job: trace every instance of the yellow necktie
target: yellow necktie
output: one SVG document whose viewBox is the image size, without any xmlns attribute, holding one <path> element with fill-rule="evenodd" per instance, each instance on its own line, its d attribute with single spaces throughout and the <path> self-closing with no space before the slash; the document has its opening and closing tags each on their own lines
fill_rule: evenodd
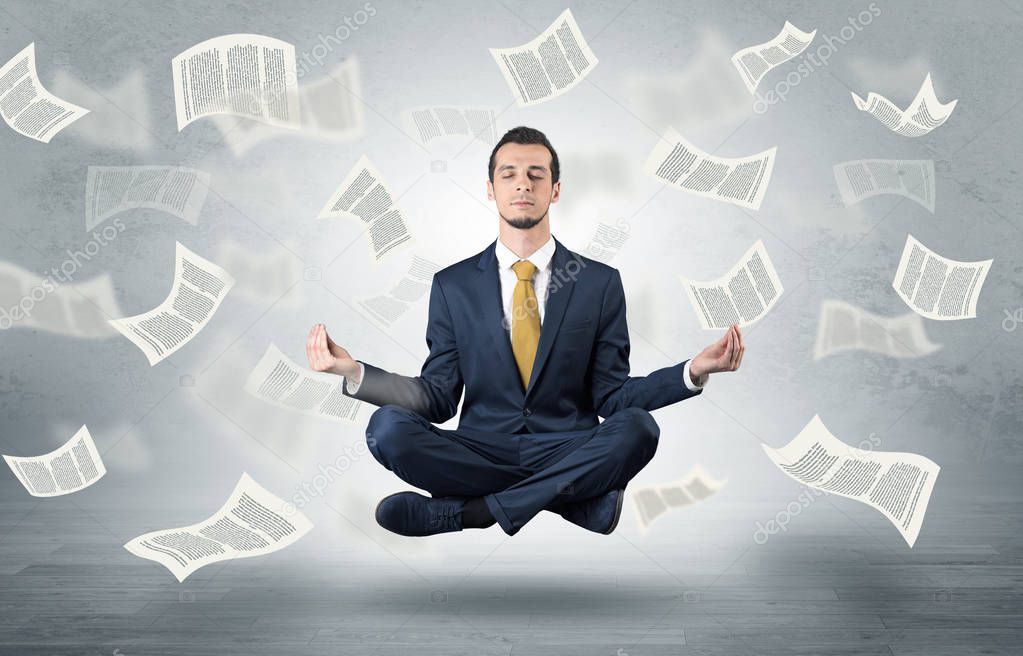
<svg viewBox="0 0 1023 656">
<path fill-rule="evenodd" d="M 537 270 L 536 266 L 527 260 L 519 260 L 511 266 L 518 279 L 513 294 L 511 339 L 513 351 L 524 389 L 528 386 L 540 335 L 540 322 L 537 298 L 535 294 L 532 279 Z"/>
</svg>

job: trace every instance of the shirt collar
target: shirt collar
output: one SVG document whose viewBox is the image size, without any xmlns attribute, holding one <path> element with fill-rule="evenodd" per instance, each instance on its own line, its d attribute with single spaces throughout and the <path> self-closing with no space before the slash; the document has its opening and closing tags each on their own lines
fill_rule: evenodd
<svg viewBox="0 0 1023 656">
<path fill-rule="evenodd" d="M 550 263 L 553 256 L 556 245 L 551 235 L 548 240 L 534 251 L 528 258 L 525 258 L 536 266 L 538 271 L 542 271 L 546 269 Z M 513 264 L 522 258 L 517 255 L 498 238 L 495 252 L 501 269 L 510 269 Z"/>
</svg>

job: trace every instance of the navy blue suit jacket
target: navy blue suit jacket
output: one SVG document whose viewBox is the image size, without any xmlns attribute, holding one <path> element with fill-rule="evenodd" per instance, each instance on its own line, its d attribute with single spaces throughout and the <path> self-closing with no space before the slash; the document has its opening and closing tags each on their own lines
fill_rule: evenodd
<svg viewBox="0 0 1023 656">
<path fill-rule="evenodd" d="M 355 395 L 348 392 L 346 381 L 343 394 L 376 405 L 395 404 L 417 412 L 432 423 L 443 423 L 455 415 L 464 389 L 465 396 L 458 427 L 489 432 L 556 432 L 588 429 L 622 408 L 639 407 L 650 411 L 702 393 L 690 391 L 683 378 L 684 361 L 640 377 L 629 377 L 630 340 L 627 327 L 625 294 L 618 269 L 575 253 L 555 239 L 549 288 L 539 342 L 528 387 L 523 390 L 504 320 L 495 241 L 480 253 L 442 269 L 433 276 L 426 338 L 429 354 L 418 377 L 400 376 L 364 362 L 364 377 Z"/>
</svg>

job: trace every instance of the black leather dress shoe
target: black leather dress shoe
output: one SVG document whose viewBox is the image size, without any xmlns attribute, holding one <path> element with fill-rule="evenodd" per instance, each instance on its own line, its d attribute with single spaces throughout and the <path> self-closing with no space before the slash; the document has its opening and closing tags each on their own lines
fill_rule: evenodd
<svg viewBox="0 0 1023 656">
<path fill-rule="evenodd" d="M 387 496 L 378 503 L 375 514 L 378 524 L 389 531 L 406 536 L 426 536 L 441 533 L 459 531 L 463 530 L 461 514 L 465 498 L 431 498 L 409 491 L 404 491 Z"/>
<path fill-rule="evenodd" d="M 567 520 L 588 530 L 602 534 L 611 534 L 617 526 L 620 518 L 625 496 L 624 489 L 614 489 L 600 496 L 584 500 L 547 507 L 552 511 L 558 513 Z"/>
</svg>

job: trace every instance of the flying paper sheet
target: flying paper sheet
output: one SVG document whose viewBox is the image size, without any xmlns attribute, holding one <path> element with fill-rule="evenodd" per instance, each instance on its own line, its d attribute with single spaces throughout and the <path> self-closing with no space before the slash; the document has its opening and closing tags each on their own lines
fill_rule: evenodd
<svg viewBox="0 0 1023 656">
<path fill-rule="evenodd" d="M 411 237 L 401 210 L 396 204 L 392 193 L 384 182 L 380 173 L 364 154 L 318 214 L 319 219 L 350 217 L 358 218 L 368 225 L 375 262 L 401 244 L 411 243 Z"/>
<path fill-rule="evenodd" d="M 87 114 L 88 110 L 58 98 L 47 91 L 40 82 L 37 75 L 33 42 L 0 68 L 0 114 L 8 125 L 18 133 L 45 143 L 49 142 L 60 131 Z"/>
<path fill-rule="evenodd" d="M 913 311 L 897 317 L 887 317 L 871 313 L 848 303 L 838 300 L 829 299 L 823 302 L 814 351 L 814 359 L 818 360 L 831 354 L 848 350 L 864 350 L 898 358 L 921 357 L 939 350 L 941 345 L 932 343 L 925 333 L 921 317 Z"/>
<path fill-rule="evenodd" d="M 224 114 L 255 119 L 273 125 L 298 129 L 300 118 L 295 50 L 293 45 L 271 37 L 252 34 L 231 34 L 209 39 L 188 49 L 172 59 L 172 71 L 178 131 L 199 118 L 216 114 Z"/>
<path fill-rule="evenodd" d="M 816 30 L 807 34 L 786 21 L 780 33 L 768 42 L 742 49 L 735 53 L 731 59 L 750 92 L 753 93 L 761 80 L 768 72 L 801 54 L 813 40 Z"/>
<path fill-rule="evenodd" d="M 171 292 L 164 302 L 152 310 L 143 314 L 111 320 L 110 324 L 142 350 L 151 366 L 156 364 L 175 352 L 195 336 L 209 321 L 234 283 L 233 277 L 221 268 L 194 253 L 178 242 L 176 246 L 176 262 L 174 280 Z"/>
<path fill-rule="evenodd" d="M 131 209 L 147 208 L 165 211 L 195 226 L 210 185 L 210 175 L 202 171 L 188 168 L 170 166 L 139 166 L 117 167 L 88 166 L 86 187 L 86 231 L 90 230 L 115 214 Z"/>
<path fill-rule="evenodd" d="M 704 329 L 715 329 L 726 328 L 734 323 L 742 327 L 750 325 L 762 318 L 775 304 L 783 291 L 781 282 L 761 240 L 758 240 L 729 272 L 716 280 L 707 282 L 695 281 L 680 276 L 691 303 Z"/>
<path fill-rule="evenodd" d="M 517 47 L 503 49 L 493 48 L 489 49 L 510 88 L 515 95 L 519 107 L 534 105 L 561 95 L 579 83 L 598 63 L 597 58 L 587 44 L 570 10 L 566 8 L 544 32 L 526 44 Z"/>
<path fill-rule="evenodd" d="M 187 577 L 205 565 L 225 560 L 263 555 L 278 551 L 294 543 L 311 530 L 313 525 L 303 514 L 256 483 L 247 473 L 243 473 L 232 494 L 221 508 L 211 517 L 199 523 L 184 527 L 154 531 L 137 537 L 125 544 L 124 548 L 137 556 L 155 561 L 167 567 L 180 583 Z"/>
<path fill-rule="evenodd" d="M 3 456 L 5 460 L 18 479 L 32 496 L 41 497 L 52 497 L 72 493 L 90 486 L 105 475 L 106 471 L 104 464 L 87 428 L 84 424 L 67 443 L 52 452 L 34 457 Z"/>
<path fill-rule="evenodd" d="M 709 476 L 699 465 L 695 465 L 686 476 L 679 480 L 671 483 L 645 486 L 638 489 L 631 495 L 637 509 L 637 516 L 641 529 L 646 530 L 654 520 L 674 509 L 702 501 L 723 488 L 727 481 L 718 481 Z"/>
<path fill-rule="evenodd" d="M 843 443 L 830 433 L 816 414 L 797 436 L 784 447 L 777 449 L 762 445 L 769 458 L 786 474 L 798 482 L 815 489 L 861 501 L 879 511 L 893 523 L 911 548 L 914 544 L 920 531 L 935 481 L 941 467 L 927 458 L 916 454 L 895 452 L 879 452 L 854 448 Z"/>
<path fill-rule="evenodd" d="M 935 205 L 934 160 L 889 160 L 873 159 L 842 162 L 833 167 L 835 177 L 844 205 L 848 207 L 871 197 L 887 194 L 892 194 L 908 198 L 918 203 L 933 213 Z"/>
<path fill-rule="evenodd" d="M 358 301 L 375 318 L 388 326 L 401 317 L 414 302 L 418 300 L 429 291 L 433 276 L 440 266 L 419 256 L 414 256 L 408 272 L 402 280 L 385 295 L 380 295 Z"/>
<path fill-rule="evenodd" d="M 956 320 L 976 317 L 976 307 L 983 284 L 994 259 L 974 262 L 963 262 L 945 258 L 932 251 L 915 239 L 912 235 L 908 236 L 893 283 L 894 288 L 909 307 L 922 316 L 936 320 Z"/>
<path fill-rule="evenodd" d="M 496 112 L 491 108 L 460 106 L 445 106 L 427 107 L 423 106 L 405 110 L 402 114 L 403 122 L 417 137 L 422 144 L 426 145 L 435 139 L 446 137 L 470 137 L 492 146 L 496 143 L 495 124 Z"/>
<path fill-rule="evenodd" d="M 759 209 L 770 180 L 777 148 L 773 147 L 760 153 L 742 158 L 724 158 L 705 153 L 688 142 L 671 127 L 656 145 L 644 164 L 644 172 L 661 182 L 667 183 L 689 193 L 735 204 L 753 210 Z"/>
<path fill-rule="evenodd" d="M 280 351 L 274 344 L 270 344 L 263 356 L 248 377 L 244 387 L 246 392 L 271 404 L 308 415 L 343 422 L 354 422 L 362 403 L 342 393 L 343 378 L 330 374 L 313 371 L 298 365 Z"/>
<path fill-rule="evenodd" d="M 937 99 L 928 73 L 917 95 L 906 110 L 900 110 L 888 99 L 873 92 L 869 93 L 866 101 L 852 92 L 852 97 L 857 108 L 869 113 L 895 133 L 909 137 L 917 137 L 927 134 L 944 123 L 955 108 L 957 100 L 953 100 L 943 104 Z"/>
</svg>

